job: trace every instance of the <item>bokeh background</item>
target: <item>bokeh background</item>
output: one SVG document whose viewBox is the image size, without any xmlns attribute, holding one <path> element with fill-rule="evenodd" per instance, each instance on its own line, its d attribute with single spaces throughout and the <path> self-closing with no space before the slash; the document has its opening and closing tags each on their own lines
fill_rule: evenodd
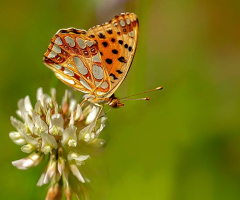
<svg viewBox="0 0 240 200">
<path fill-rule="evenodd" d="M 112 110 L 109 114 L 108 127 L 104 131 L 109 139 L 102 158 L 97 159 L 107 167 L 99 167 L 106 179 L 96 177 L 92 192 L 98 190 L 97 195 L 93 195 L 92 199 L 120 200 L 124 199 L 153 200 L 240 200 L 240 194 L 240 11 L 240 0 L 196 0 L 192 1 L 186 0 L 76 0 L 65 1 L 61 0 L 10 0 L 1 2 L 0 23 L 0 121 L 1 125 L 0 154 L 0 199 L 23 199 L 28 200 L 45 198 L 47 187 L 35 187 L 43 169 L 42 165 L 22 172 L 11 165 L 11 161 L 22 158 L 26 155 L 20 151 L 20 147 L 14 144 L 8 136 L 9 132 L 14 130 L 10 122 L 10 116 L 16 116 L 17 103 L 19 99 L 29 95 L 34 105 L 37 88 L 42 87 L 46 93 L 52 86 L 56 87 L 60 98 L 67 86 L 55 79 L 52 72 L 42 64 L 42 58 L 52 36 L 61 28 L 73 27 L 86 29 L 109 20 L 121 12 L 133 12 L 138 15 L 140 24 L 139 42 L 135 58 L 128 76 L 116 92 L 117 96 L 122 97 L 160 86 L 164 86 L 164 90 L 147 94 L 151 97 L 151 101 L 127 101 L 124 108 Z M 80 100 L 82 94 L 74 92 Z"/>
</svg>

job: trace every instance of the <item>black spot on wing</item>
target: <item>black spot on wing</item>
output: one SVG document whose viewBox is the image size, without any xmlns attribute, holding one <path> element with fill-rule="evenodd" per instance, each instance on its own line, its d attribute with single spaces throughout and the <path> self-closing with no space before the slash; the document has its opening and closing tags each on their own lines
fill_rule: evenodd
<svg viewBox="0 0 240 200">
<path fill-rule="evenodd" d="M 108 76 L 112 76 L 114 80 L 119 79 L 112 73 Z"/>
<path fill-rule="evenodd" d="M 86 31 L 82 30 L 79 30 L 74 28 L 71 28 L 67 29 L 62 29 L 57 33 L 68 33 L 81 34 L 86 34 Z"/>
<path fill-rule="evenodd" d="M 118 40 L 118 43 L 122 45 L 123 43 L 123 41 L 122 40 Z"/>
<path fill-rule="evenodd" d="M 104 34 L 103 33 L 99 33 L 98 37 L 102 39 L 105 39 L 106 38 Z"/>
<path fill-rule="evenodd" d="M 126 63 L 127 62 L 124 57 L 120 57 L 117 59 L 121 62 Z"/>
<path fill-rule="evenodd" d="M 115 71 L 120 74 L 124 73 L 120 70 Z"/>
<path fill-rule="evenodd" d="M 104 45 L 102 46 L 107 47 L 108 45 L 109 44 L 105 41 L 101 43 Z"/>
<path fill-rule="evenodd" d="M 118 54 L 118 51 L 115 49 L 113 49 L 112 52 L 114 54 Z"/>
<path fill-rule="evenodd" d="M 66 29 L 62 29 L 58 32 L 61 33 L 67 33 L 70 32 Z"/>
<path fill-rule="evenodd" d="M 106 61 L 109 65 L 110 64 L 112 63 L 112 59 L 107 58 Z"/>
<path fill-rule="evenodd" d="M 112 34 L 113 33 L 111 29 L 107 30 L 108 35 L 109 34 Z"/>
</svg>

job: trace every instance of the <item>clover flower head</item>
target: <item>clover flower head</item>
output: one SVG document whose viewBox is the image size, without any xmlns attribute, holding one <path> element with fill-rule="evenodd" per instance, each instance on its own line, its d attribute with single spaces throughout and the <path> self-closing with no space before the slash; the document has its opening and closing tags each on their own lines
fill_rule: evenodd
<svg viewBox="0 0 240 200">
<path fill-rule="evenodd" d="M 79 104 L 70 91 L 66 90 L 65 94 L 60 105 L 56 102 L 56 89 L 51 89 L 51 96 L 44 94 L 42 88 L 37 89 L 37 102 L 33 108 L 29 96 L 19 100 L 17 114 L 21 120 L 11 117 L 11 122 L 17 131 L 10 132 L 9 136 L 16 144 L 21 146 L 22 151 L 29 154 L 27 157 L 12 162 L 13 165 L 19 169 L 25 170 L 31 167 L 38 165 L 44 158 L 48 160 L 47 165 L 37 184 L 39 186 L 50 183 L 46 199 L 61 199 L 62 195 L 62 191 L 64 188 L 65 195 L 68 200 L 71 199 L 73 192 L 80 199 L 82 195 L 86 198 L 87 194 L 84 188 L 84 183 L 89 181 L 87 177 L 81 170 L 86 161 L 92 157 L 93 152 L 101 152 L 105 141 L 98 138 L 100 133 L 105 126 L 106 117 L 103 110 L 97 118 L 100 109 L 96 105 L 89 103 L 83 105 Z"/>
</svg>

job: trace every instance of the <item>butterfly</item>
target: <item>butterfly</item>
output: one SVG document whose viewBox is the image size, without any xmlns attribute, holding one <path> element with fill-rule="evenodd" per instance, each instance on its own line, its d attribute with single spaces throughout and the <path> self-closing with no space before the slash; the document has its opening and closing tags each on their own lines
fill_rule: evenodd
<svg viewBox="0 0 240 200">
<path fill-rule="evenodd" d="M 120 100 L 114 96 L 114 93 L 126 77 L 131 65 L 136 50 L 138 38 L 139 25 L 137 16 L 133 13 L 122 13 L 111 20 L 101 25 L 94 26 L 87 31 L 82 29 L 69 28 L 59 30 L 52 39 L 47 51 L 44 55 L 43 61 L 46 66 L 53 70 L 58 79 L 59 79 L 64 83 L 81 92 L 86 93 L 85 100 L 89 101 L 95 104 L 107 104 L 113 107 L 120 107 L 124 105 Z"/>
</svg>

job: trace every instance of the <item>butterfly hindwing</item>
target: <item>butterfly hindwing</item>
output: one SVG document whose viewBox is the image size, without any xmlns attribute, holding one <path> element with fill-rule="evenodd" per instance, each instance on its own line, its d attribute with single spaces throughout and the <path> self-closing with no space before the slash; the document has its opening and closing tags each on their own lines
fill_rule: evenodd
<svg viewBox="0 0 240 200">
<path fill-rule="evenodd" d="M 110 21 L 100 26 L 93 27 L 87 31 L 86 35 L 94 40 L 98 43 L 98 47 L 101 54 L 102 62 L 106 68 L 108 72 L 110 78 L 111 84 L 111 90 L 104 97 L 108 97 L 112 95 L 124 79 L 125 78 L 130 67 L 134 56 L 137 44 L 138 34 L 138 23 L 137 16 L 132 13 L 124 13 L 114 18 Z"/>
</svg>

